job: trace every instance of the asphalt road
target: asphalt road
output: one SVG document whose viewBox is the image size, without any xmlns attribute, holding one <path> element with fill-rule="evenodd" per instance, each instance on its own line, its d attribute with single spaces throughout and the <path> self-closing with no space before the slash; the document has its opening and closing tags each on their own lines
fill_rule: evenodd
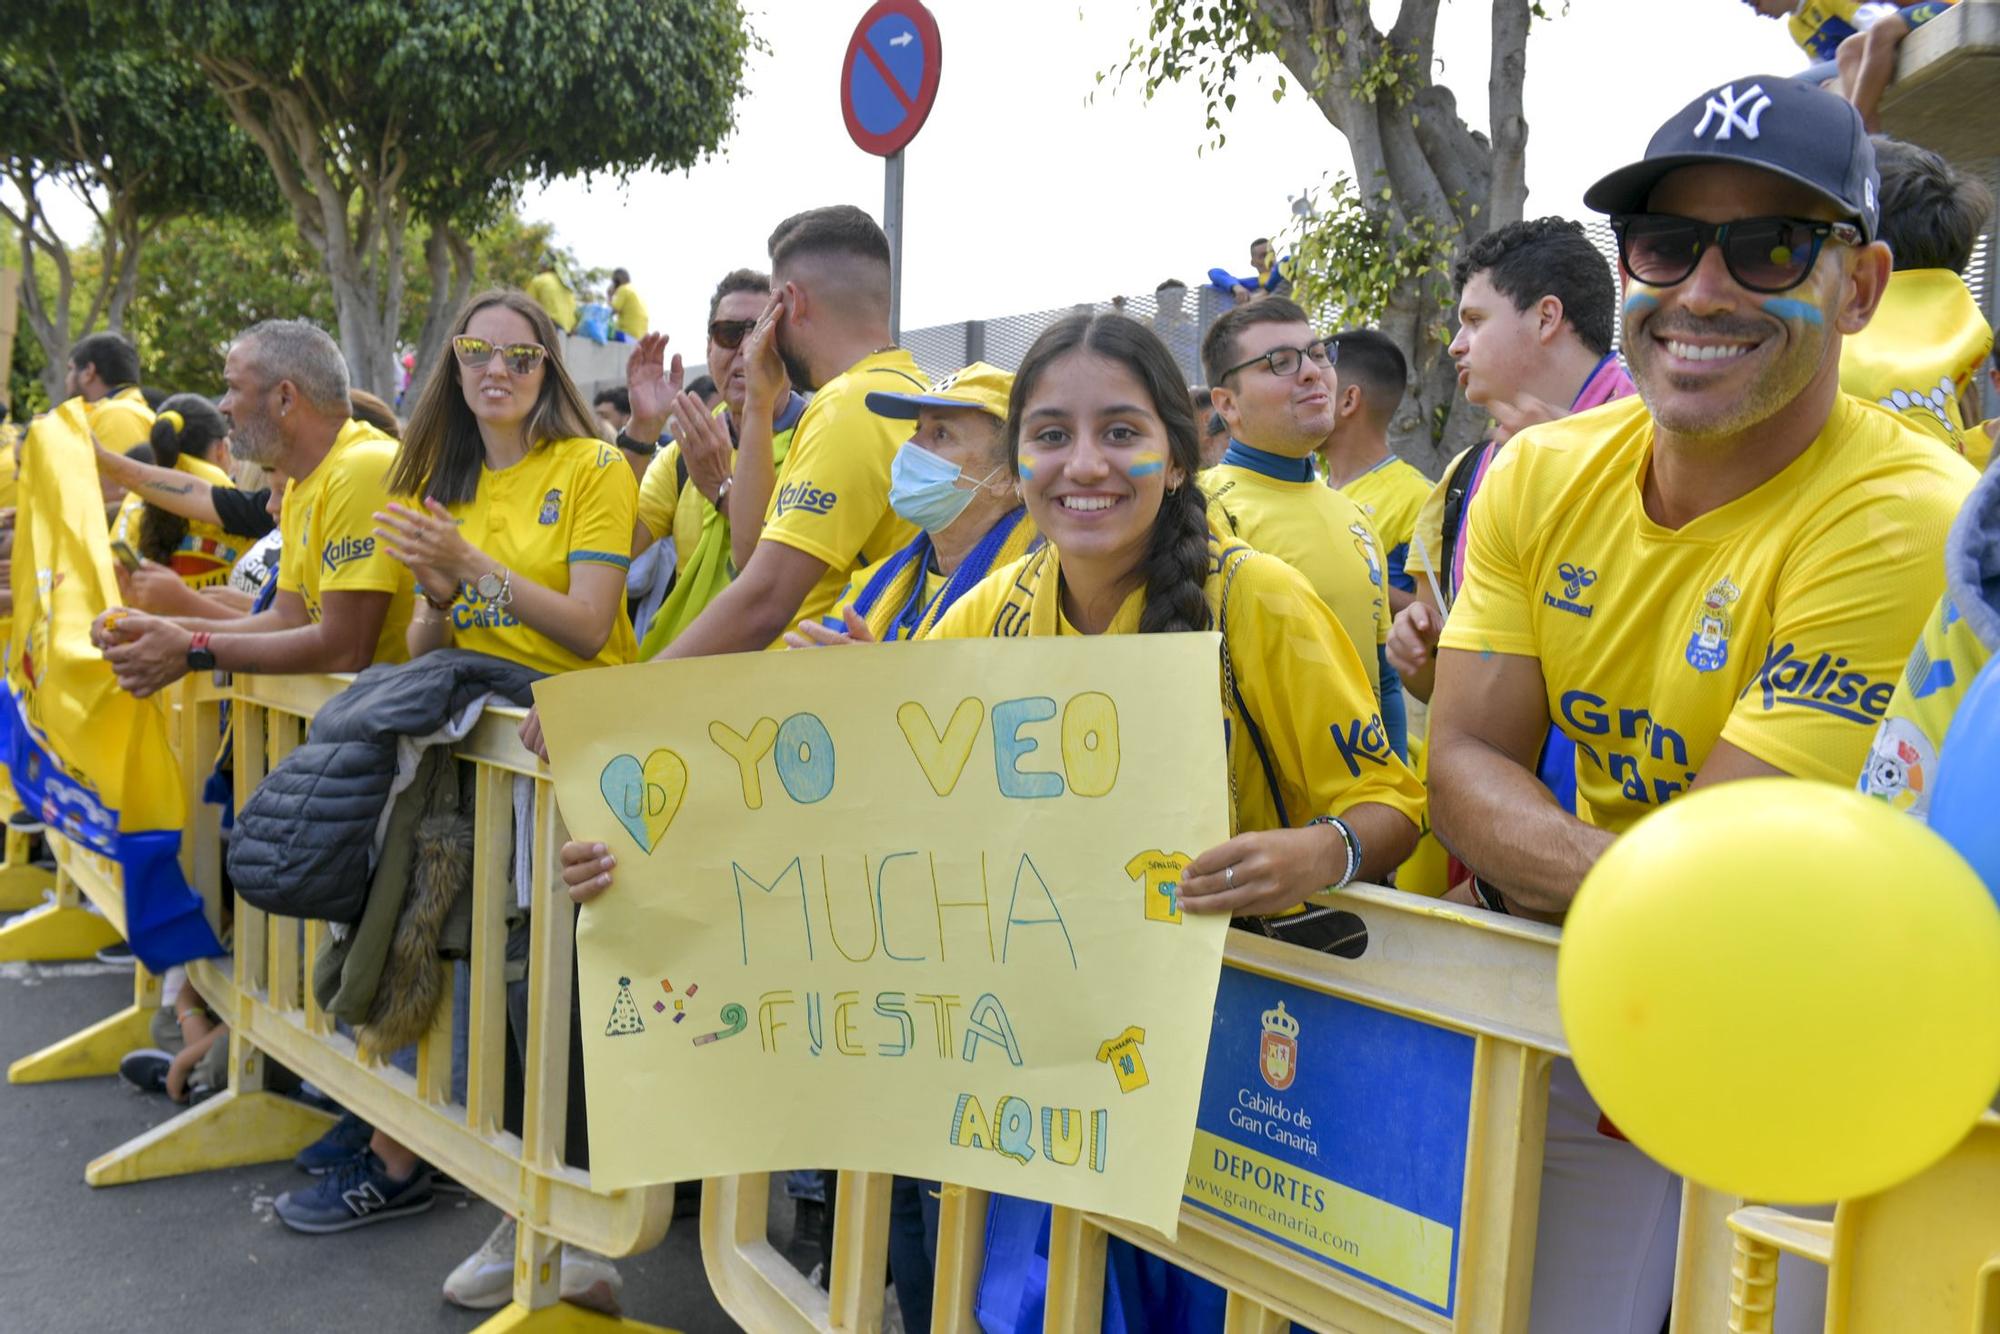
<svg viewBox="0 0 2000 1334">
<path fill-rule="evenodd" d="M 456 1334 L 474 1329 L 492 1313 L 464 1311 L 441 1300 L 440 1287 L 449 1271 L 482 1243 L 500 1216 L 491 1206 L 453 1190 L 426 1213 L 323 1237 L 292 1233 L 271 1215 L 271 1199 L 311 1180 L 285 1162 L 94 1190 L 82 1181 L 87 1161 L 173 1115 L 174 1105 L 107 1079 L 0 1087 L 0 1334 L 118 1329 L 244 1334 L 286 1329 L 362 1334 Z M 130 999 L 130 971 L 93 965 L 0 965 L 0 1064 L 12 1061 L 111 1013 Z M 693 1334 L 719 1334 L 739 1328 L 715 1303 L 702 1269 L 696 1220 L 683 1217 L 654 1252 L 620 1261 L 626 1315 Z"/>
</svg>

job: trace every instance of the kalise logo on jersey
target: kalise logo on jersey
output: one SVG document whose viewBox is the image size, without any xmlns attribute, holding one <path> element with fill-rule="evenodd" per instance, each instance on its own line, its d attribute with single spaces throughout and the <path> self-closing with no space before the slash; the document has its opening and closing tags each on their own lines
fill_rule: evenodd
<svg viewBox="0 0 2000 1334">
<path fill-rule="evenodd" d="M 1872 681 L 1863 671 L 1847 670 L 1850 660 L 1827 653 L 1799 652 L 1794 644 L 1769 644 L 1762 665 L 1739 699 L 1758 691 L 1766 712 L 1785 704 L 1814 709 L 1853 722 L 1872 726 L 1885 716 L 1893 691 L 1893 683 Z"/>
<path fill-rule="evenodd" d="M 1340 724 L 1330 725 L 1330 730 L 1338 750 L 1352 777 L 1358 778 L 1363 771 L 1362 761 L 1385 768 L 1395 756 L 1379 713 L 1366 720 L 1356 719 L 1349 721 L 1344 730 Z"/>
<path fill-rule="evenodd" d="M 336 571 L 342 565 L 370 557 L 374 551 L 375 541 L 373 537 L 359 538 L 346 536 L 325 545 L 322 556 L 323 564 L 328 572 Z"/>
<path fill-rule="evenodd" d="M 793 510 L 825 515 L 833 509 L 837 502 L 836 492 L 823 490 L 807 480 L 780 486 L 776 499 L 775 514 L 780 515 Z"/>
</svg>

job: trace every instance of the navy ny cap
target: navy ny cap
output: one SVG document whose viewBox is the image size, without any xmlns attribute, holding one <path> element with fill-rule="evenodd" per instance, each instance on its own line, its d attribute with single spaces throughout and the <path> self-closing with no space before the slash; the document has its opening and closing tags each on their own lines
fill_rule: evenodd
<svg viewBox="0 0 2000 1334">
<path fill-rule="evenodd" d="M 1727 162 L 1763 168 L 1814 190 L 1853 218 L 1870 241 L 1877 236 L 1879 179 L 1873 146 L 1857 111 L 1838 95 L 1789 77 L 1765 75 L 1734 80 L 1696 98 L 1663 125 L 1651 138 L 1644 158 L 1604 176 L 1584 194 L 1586 206 L 1607 214 L 1643 212 L 1652 189 L 1668 172 L 1683 166 Z"/>
</svg>

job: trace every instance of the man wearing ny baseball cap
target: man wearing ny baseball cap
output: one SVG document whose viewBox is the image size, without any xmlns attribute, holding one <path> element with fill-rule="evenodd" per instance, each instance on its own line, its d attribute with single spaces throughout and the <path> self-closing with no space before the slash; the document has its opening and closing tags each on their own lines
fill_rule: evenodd
<svg viewBox="0 0 2000 1334">
<path fill-rule="evenodd" d="M 1872 146 L 1853 108 L 1834 95 L 1779 76 L 1751 76 L 1702 93 L 1656 131 L 1643 158 L 1602 178 L 1584 198 L 1611 218 L 1621 255 L 1623 349 L 1640 396 L 1523 431 L 1494 465 L 1468 521 L 1465 587 L 1443 630 L 1432 709 L 1431 807 L 1438 836 L 1478 874 L 1471 895 L 1485 908 L 1559 922 L 1590 865 L 1634 821 L 1692 787 L 1781 773 L 1851 785 L 1942 580 L 1942 540 L 1974 476 L 1968 466 L 1888 413 L 1839 392 L 1840 341 L 1865 327 L 1890 276 L 1890 253 L 1876 239 L 1878 186 Z M 1553 1069 L 1530 1329 L 1657 1334 L 1669 1303 L 1680 1183 L 1615 1135 L 1566 1060 Z M 1535 778 L 1535 757 L 1551 722 L 1576 742 L 1580 817 L 1559 808 Z M 1778 1302 L 1782 1328 L 1818 1328 L 1813 1294 L 1788 1293 Z"/>
<path fill-rule="evenodd" d="M 923 393 L 870 392 L 866 406 L 879 417 L 914 423 L 914 432 L 892 458 L 888 502 L 897 515 L 921 530 L 912 542 L 854 574 L 833 613 L 818 621 L 804 621 L 785 638 L 794 647 L 864 640 L 887 641 L 915 639 L 963 593 L 995 569 L 1023 556 L 1039 542 L 1011 475 L 1004 429 L 1013 374 L 982 362 L 970 364 Z"/>
</svg>

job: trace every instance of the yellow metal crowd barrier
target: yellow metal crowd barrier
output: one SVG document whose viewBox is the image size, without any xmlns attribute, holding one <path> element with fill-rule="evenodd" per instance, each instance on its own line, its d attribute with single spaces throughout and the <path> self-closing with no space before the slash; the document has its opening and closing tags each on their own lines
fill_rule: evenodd
<svg viewBox="0 0 2000 1334">
<path fill-rule="evenodd" d="M 475 842 L 465 1102 L 453 1102 L 453 999 L 448 988 L 409 1075 L 341 1033 L 313 997 L 309 976 L 327 924 L 272 916 L 237 901 L 232 922 L 224 921 L 219 812 L 198 799 L 217 752 L 223 701 L 234 708 L 234 765 L 238 805 L 273 766 L 300 743 L 314 711 L 346 685 L 345 677 L 241 677 L 230 695 L 203 678 L 178 688 L 174 735 L 189 800 L 182 863 L 218 931 L 233 931 L 232 955 L 189 965 L 190 981 L 230 1028 L 229 1089 L 91 1162 L 85 1179 L 99 1187 L 289 1157 L 324 1131 L 332 1118 L 267 1090 L 266 1061 L 279 1062 L 519 1221 L 513 1303 L 480 1327 L 487 1331 L 645 1330 L 656 1327 L 607 1317 L 559 1302 L 560 1244 L 567 1242 L 616 1258 L 657 1246 L 672 1220 L 673 1185 L 604 1194 L 591 1190 L 588 1172 L 563 1163 L 568 1091 L 574 917 L 553 870 L 562 835 L 546 768 L 517 741 L 520 709 L 491 709 L 454 751 L 476 768 Z M 124 915 L 116 866 L 56 836 L 56 907 L 17 927 L 0 929 L 0 958 L 79 958 L 120 937 Z M 507 910 L 513 905 L 513 789 L 517 774 L 535 782 L 524 1108 L 519 1137 L 502 1130 L 507 1023 L 504 970 Z M 159 999 L 159 981 L 138 967 L 133 1006 L 11 1067 L 13 1082 L 112 1074 L 125 1051 L 150 1044 L 147 1025 Z"/>
<path fill-rule="evenodd" d="M 87 1181 L 109 1185 L 289 1157 L 328 1125 L 327 1116 L 267 1090 L 266 1061 L 278 1060 L 520 1221 L 513 1303 L 484 1330 L 646 1329 L 558 1302 L 561 1242 L 623 1257 L 657 1245 L 672 1219 L 672 1185 L 602 1195 L 562 1159 L 568 1087 L 573 918 L 553 873 L 562 832 L 546 770 L 515 738 L 518 710 L 492 709 L 454 750 L 477 769 L 466 1101 L 452 1101 L 453 1000 L 448 992 L 408 1075 L 340 1033 L 312 997 L 308 974 L 326 925 L 270 916 L 238 902 L 225 922 L 218 812 L 197 797 L 217 751 L 221 705 L 233 700 L 238 804 L 302 736 L 342 677 L 239 678 L 232 695 L 205 678 L 179 687 L 173 735 L 189 797 L 182 863 L 218 931 L 233 929 L 233 955 L 191 965 L 191 981 L 230 1026 L 229 1089 L 90 1163 Z M 1177 1241 L 1118 1220 L 1057 1208 L 1051 1229 L 1045 1329 L 1092 1331 L 1102 1320 L 1107 1240 L 1116 1236 L 1225 1288 L 1228 1334 L 1276 1334 L 1290 1323 L 1357 1334 L 1416 1331 L 1510 1334 L 1527 1329 L 1550 1062 L 1567 1053 L 1556 1008 L 1556 929 L 1365 885 L 1338 896 L 1367 934 L 1356 957 L 1310 954 L 1243 932 L 1230 933 L 1223 984 L 1277 985 L 1374 1011 L 1470 1046 L 1463 1187 L 1457 1198 L 1455 1277 L 1446 1300 L 1425 1305 L 1359 1268 L 1324 1265 L 1218 1209 L 1184 1203 Z M 1829 1267 L 1829 1333 L 2000 1331 L 2000 1117 L 1989 1114 L 1951 1156 L 1918 1178 L 1814 1221 L 1688 1185 L 1684 1194 L 1674 1295 L 1673 1334 L 1771 1331 L 1778 1255 L 1787 1252 Z M 769 1175 L 716 1178 L 705 1185 L 700 1236 L 709 1281 L 723 1307 L 750 1331 L 876 1331 L 882 1323 L 891 1177 L 842 1172 L 837 1195 L 830 1293 L 813 1286 L 768 1242 Z M 28 865 L 25 839 L 11 834 L 0 872 L 0 908 L 42 907 L 0 931 L 0 960 L 84 958 L 123 932 L 122 894 L 115 865 L 55 836 L 56 873 Z M 516 775 L 535 782 L 526 1097 L 520 1137 L 501 1130 L 506 1013 L 503 977 Z M 985 1254 L 990 1197 L 949 1184 L 941 1192 L 933 1324 L 940 1331 L 970 1331 Z M 13 1083 L 108 1075 L 126 1051 L 146 1044 L 160 981 L 137 967 L 132 1005 L 9 1067 Z M 1349 1138 L 1370 1131 L 1360 1119 L 1337 1132 Z"/>
</svg>

